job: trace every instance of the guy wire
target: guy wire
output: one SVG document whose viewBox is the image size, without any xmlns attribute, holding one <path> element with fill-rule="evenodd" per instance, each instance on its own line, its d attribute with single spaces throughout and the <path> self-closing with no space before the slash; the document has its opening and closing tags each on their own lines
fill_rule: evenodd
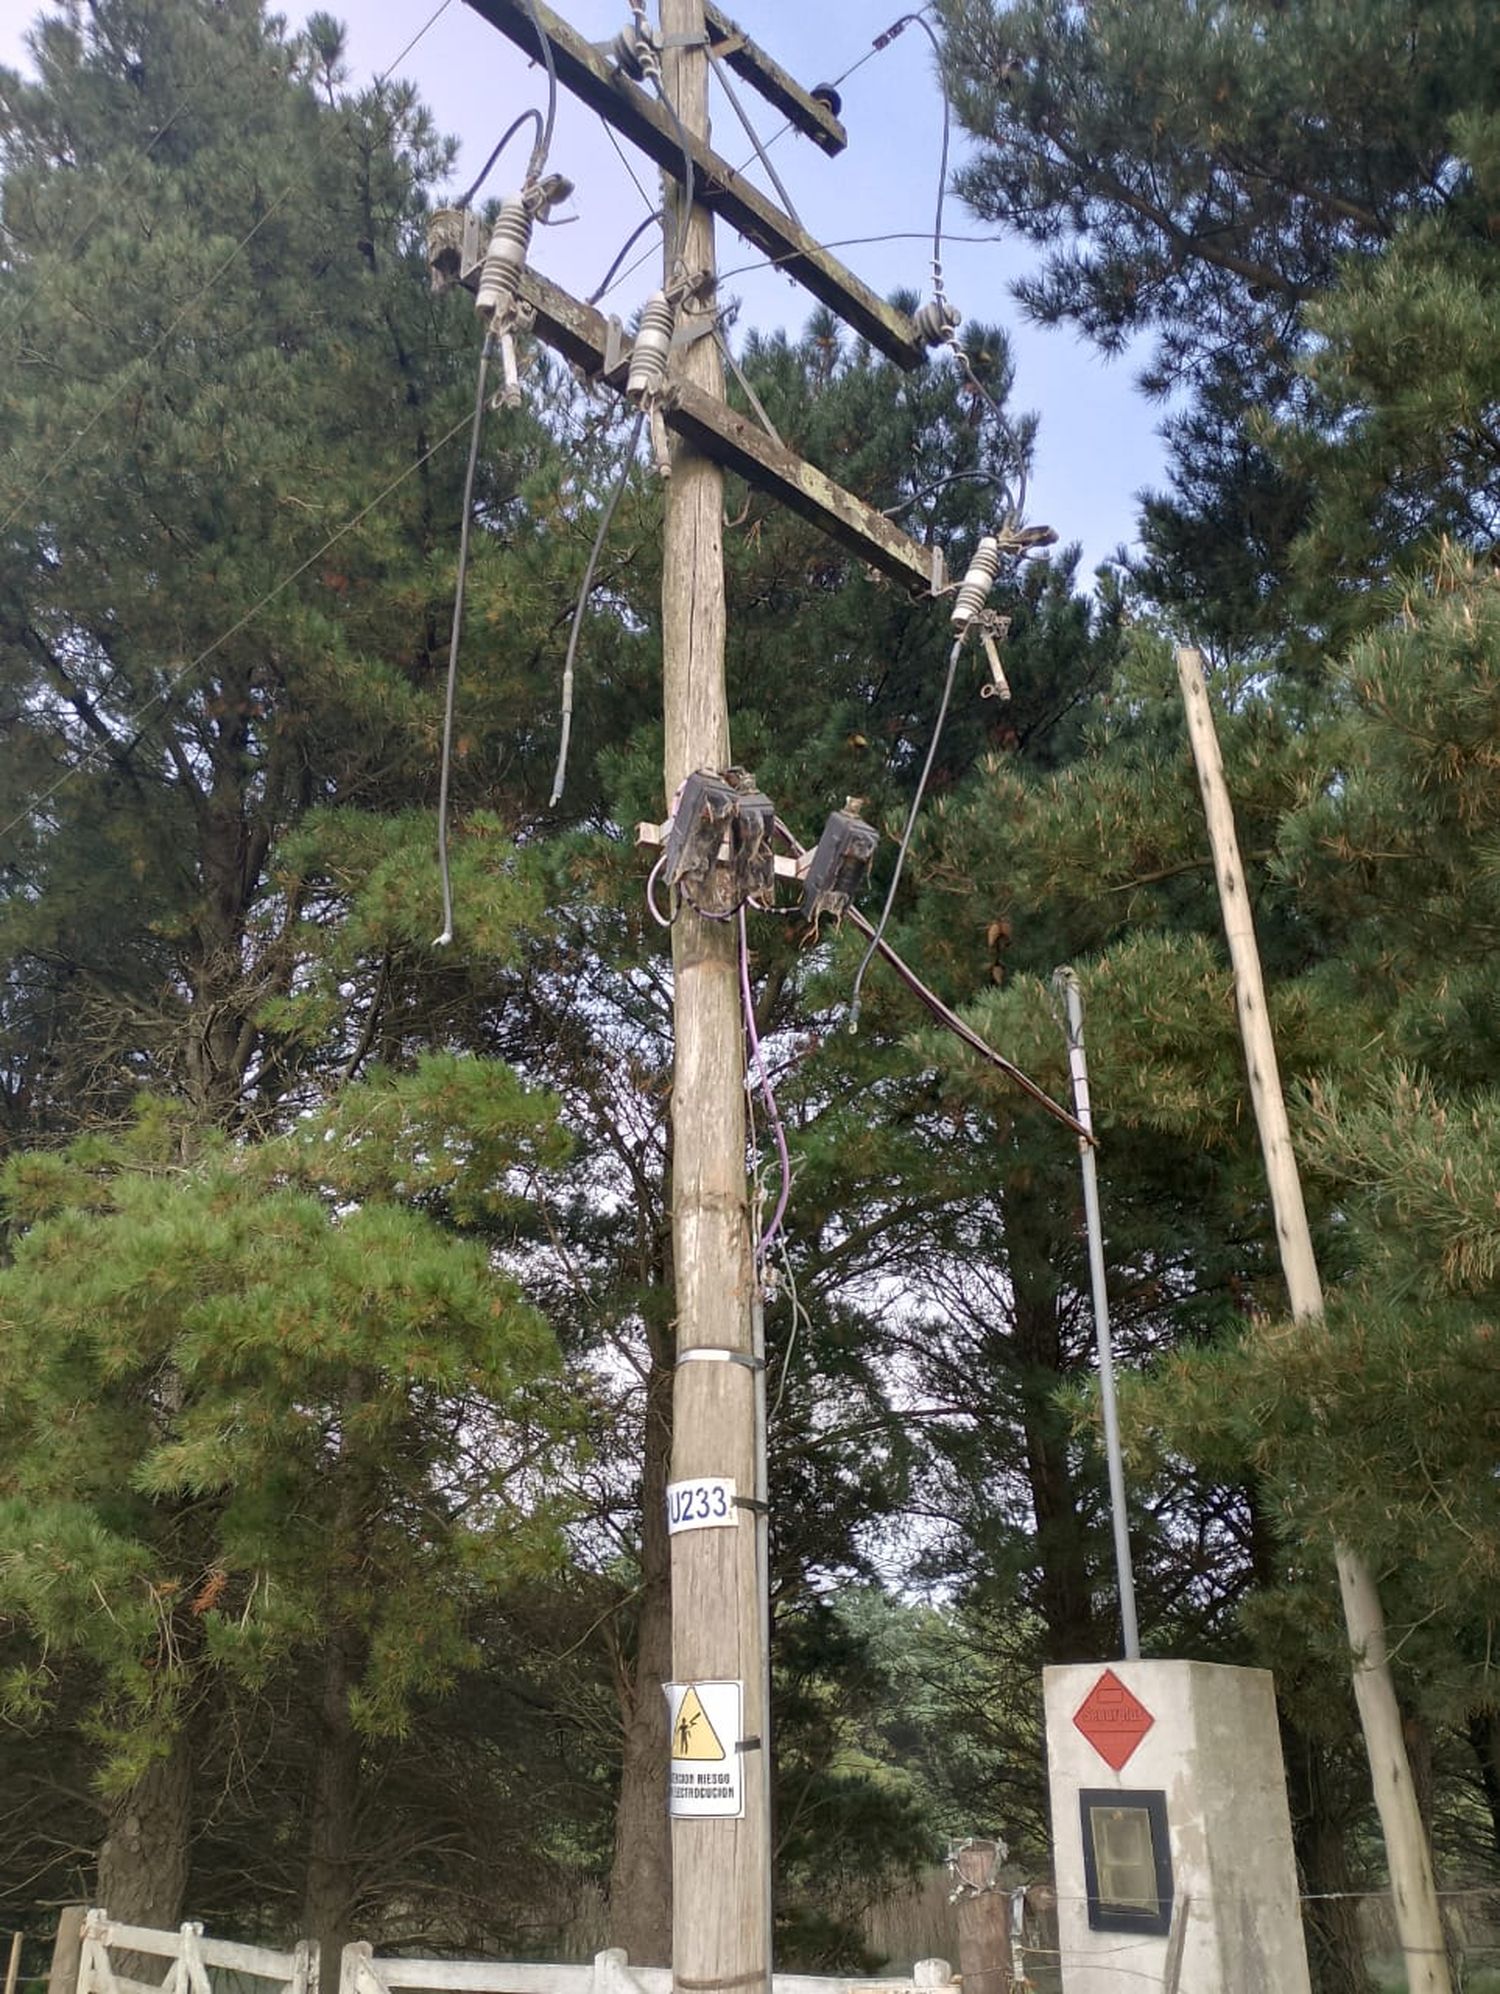
<svg viewBox="0 0 1500 1994">
<path fill-rule="evenodd" d="M 476 395 L 463 491 L 458 560 L 451 625 L 442 740 L 438 821 L 438 855 L 443 907 L 443 929 L 434 939 L 433 946 L 448 946 L 453 940 L 453 910 L 449 858 L 448 814 L 458 667 L 472 512 L 472 498 L 485 406 L 486 377 L 490 345 L 488 336 L 481 348 L 477 373 Z"/>
</svg>

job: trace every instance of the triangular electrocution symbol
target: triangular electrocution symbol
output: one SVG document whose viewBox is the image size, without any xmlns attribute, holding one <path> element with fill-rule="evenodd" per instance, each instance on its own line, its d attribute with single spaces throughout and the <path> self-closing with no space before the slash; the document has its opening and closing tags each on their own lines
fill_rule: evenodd
<svg viewBox="0 0 1500 1994">
<path fill-rule="evenodd" d="M 710 1760 L 722 1761 L 727 1755 L 701 1702 L 696 1686 L 689 1685 L 678 1708 L 673 1727 L 672 1755 L 673 1761 Z"/>
</svg>

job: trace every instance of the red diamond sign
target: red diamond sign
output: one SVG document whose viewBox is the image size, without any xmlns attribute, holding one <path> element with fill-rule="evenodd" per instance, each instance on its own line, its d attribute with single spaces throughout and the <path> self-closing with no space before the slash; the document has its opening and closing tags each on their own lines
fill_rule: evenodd
<svg viewBox="0 0 1500 1994">
<path fill-rule="evenodd" d="M 1111 1670 L 1105 1670 L 1075 1714 L 1073 1724 L 1116 1773 L 1124 1767 L 1154 1723 L 1154 1717 Z"/>
</svg>

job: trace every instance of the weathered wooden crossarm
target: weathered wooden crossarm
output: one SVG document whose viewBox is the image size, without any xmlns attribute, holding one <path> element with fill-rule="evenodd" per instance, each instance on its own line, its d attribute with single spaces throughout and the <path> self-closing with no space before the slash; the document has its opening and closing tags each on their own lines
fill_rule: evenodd
<svg viewBox="0 0 1500 1994">
<path fill-rule="evenodd" d="M 802 88 L 733 21 L 709 0 L 704 7 L 706 29 L 715 54 L 782 114 L 800 132 L 814 141 L 826 153 L 834 157 L 847 145 L 847 135 L 841 122 L 828 105 Z"/>
<path fill-rule="evenodd" d="M 875 509 L 773 441 L 745 417 L 697 387 L 681 383 L 664 409 L 666 423 L 704 452 L 815 525 L 865 563 L 916 590 L 936 593 L 946 584 L 941 549 L 922 546 Z M 528 268 L 521 279 L 521 297 L 533 312 L 536 332 L 544 342 L 592 377 L 604 375 L 609 354 L 609 323 L 600 313 Z M 614 379 L 623 375 L 623 363 L 617 363 Z"/>
<path fill-rule="evenodd" d="M 603 55 L 540 0 L 531 0 L 538 22 L 551 48 L 559 82 L 649 156 L 656 165 L 680 182 L 684 179 L 683 138 L 693 163 L 696 199 L 719 216 L 897 364 L 911 370 L 923 364 L 927 354 L 911 317 L 883 300 L 697 136 L 679 132 L 668 114 L 648 92 L 619 75 Z M 537 53 L 537 29 L 521 0 L 468 0 L 469 6 L 528 55 Z"/>
</svg>

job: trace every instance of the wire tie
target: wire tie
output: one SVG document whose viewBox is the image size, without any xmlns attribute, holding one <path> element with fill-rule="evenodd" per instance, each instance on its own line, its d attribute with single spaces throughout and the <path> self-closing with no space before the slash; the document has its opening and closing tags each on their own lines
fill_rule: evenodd
<svg viewBox="0 0 1500 1994">
<path fill-rule="evenodd" d="M 690 1361 L 734 1363 L 752 1371 L 763 1371 L 766 1367 L 765 1360 L 742 1350 L 727 1348 L 698 1346 L 678 1352 L 676 1362 L 680 1364 Z"/>
<path fill-rule="evenodd" d="M 735 1749 L 739 1754 L 762 1749 L 762 1740 L 758 1735 L 735 1742 Z"/>
<path fill-rule="evenodd" d="M 769 1502 L 748 1496 L 736 1495 L 731 1499 L 733 1506 L 752 1512 L 758 1515 L 769 1515 L 771 1507 Z"/>
</svg>

